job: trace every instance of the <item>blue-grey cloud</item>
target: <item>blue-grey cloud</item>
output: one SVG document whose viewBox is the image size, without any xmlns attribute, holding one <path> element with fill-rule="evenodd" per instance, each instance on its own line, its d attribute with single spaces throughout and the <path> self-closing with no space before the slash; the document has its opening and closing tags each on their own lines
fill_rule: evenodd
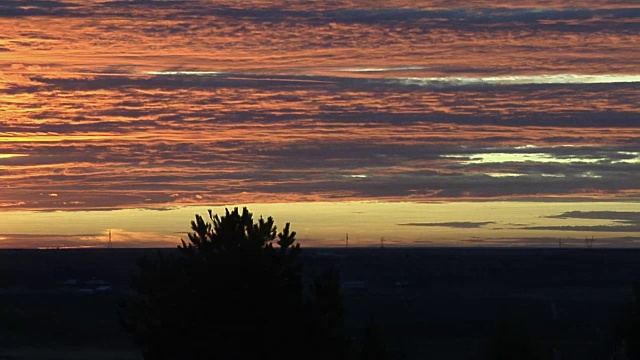
<svg viewBox="0 0 640 360">
<path fill-rule="evenodd" d="M 640 224 L 640 212 L 633 212 L 611 211 L 572 211 L 568 212 L 565 212 L 561 214 L 549 216 L 546 218 L 569 219 L 597 219 L 614 220 L 623 222 L 636 223 Z"/>
<path fill-rule="evenodd" d="M 337 10 L 324 12 L 323 15 L 335 21 L 367 23 L 394 22 L 429 20 L 437 20 L 441 23 L 445 20 L 460 25 L 461 23 L 474 24 L 529 23 L 534 23 L 544 20 L 554 20 L 558 21 L 603 19 L 607 21 L 613 19 L 635 19 L 640 17 L 640 9 L 632 8 L 599 9 L 595 10 L 585 9 L 550 9 L 528 8 L 497 8 L 427 10 L 409 9 L 378 9 L 374 10 L 354 9 Z"/>
<path fill-rule="evenodd" d="M 472 222 L 462 221 L 460 222 L 444 222 L 428 223 L 430 222 L 424 223 L 401 223 L 396 225 L 403 226 L 412 226 L 433 227 L 439 227 L 462 228 L 480 228 L 490 224 L 495 224 L 495 222 Z"/>
<path fill-rule="evenodd" d="M 522 229 L 531 230 L 575 231 L 596 232 L 640 232 L 640 212 L 620 211 L 570 211 L 556 215 L 546 216 L 546 218 L 559 219 L 578 219 L 601 220 L 613 220 L 615 224 L 599 225 L 570 225 L 536 226 L 523 226 Z"/>
<path fill-rule="evenodd" d="M 607 225 L 579 226 L 531 226 L 521 228 L 527 230 L 542 230 L 565 231 L 572 231 L 595 232 L 628 232 L 633 233 L 640 232 L 640 225 Z"/>
<path fill-rule="evenodd" d="M 61 16 L 73 14 L 73 10 L 76 6 L 74 4 L 62 1 L 46 0 L 36 0 L 32 1 L 20 0 L 3 0 L 0 4 L 0 17 L 16 17 L 39 16 Z"/>
</svg>

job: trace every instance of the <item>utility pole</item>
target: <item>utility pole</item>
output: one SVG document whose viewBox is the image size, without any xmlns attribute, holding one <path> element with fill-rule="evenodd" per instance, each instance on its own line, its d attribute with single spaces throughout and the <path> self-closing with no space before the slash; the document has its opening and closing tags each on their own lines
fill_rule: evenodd
<svg viewBox="0 0 640 360">
<path fill-rule="evenodd" d="M 585 235 L 585 243 L 587 247 L 588 248 L 592 248 L 593 246 L 594 239 L 593 236 L 589 240 Z"/>
<path fill-rule="evenodd" d="M 349 237 L 348 233 L 346 233 L 345 240 L 345 247 L 349 247 Z"/>
<path fill-rule="evenodd" d="M 107 248 L 112 248 L 112 232 L 110 228 L 109 231 L 109 236 L 108 241 Z"/>
</svg>

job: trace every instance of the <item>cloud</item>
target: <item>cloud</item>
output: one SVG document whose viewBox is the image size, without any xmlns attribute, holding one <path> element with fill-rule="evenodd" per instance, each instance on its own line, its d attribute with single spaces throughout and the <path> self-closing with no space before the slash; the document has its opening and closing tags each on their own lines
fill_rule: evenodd
<svg viewBox="0 0 640 360">
<path fill-rule="evenodd" d="M 75 235 L 61 234 L 0 234 L 0 248 L 16 248 L 14 249 L 41 247 L 47 248 L 68 247 L 106 247 L 106 242 L 100 242 L 98 239 L 98 234 L 79 234 Z M 86 240 L 81 240 L 82 237 Z"/>
<path fill-rule="evenodd" d="M 250 8 L 239 7 L 234 2 L 233 6 L 201 7 L 197 5 L 183 10 L 185 14 L 201 14 L 237 19 L 251 19 L 256 22 L 269 21 L 283 22 L 304 20 L 314 24 L 333 23 L 355 24 L 416 23 L 435 27 L 491 24 L 504 26 L 514 23 L 536 24 L 543 21 L 548 22 L 548 26 L 557 25 L 567 22 L 587 23 L 589 21 L 607 22 L 622 19 L 634 19 L 640 16 L 637 8 L 615 8 L 587 9 L 518 7 L 513 8 L 501 7 L 483 7 L 447 9 L 441 8 L 420 8 L 403 3 L 396 6 L 391 5 L 374 8 L 357 8 L 343 2 L 342 3 L 305 6 L 305 5 L 275 2 L 269 7 L 254 6 Z M 144 4 L 157 4 L 160 2 L 145 2 Z M 113 2 L 117 5 L 121 2 Z"/>
<path fill-rule="evenodd" d="M 0 234 L 0 248 L 97 248 L 106 248 L 108 244 L 108 230 L 98 233 L 58 234 Z M 175 247 L 180 241 L 178 236 L 152 232 L 136 231 L 131 231 L 120 229 L 112 229 L 112 247 L 121 248 L 156 247 Z"/>
<path fill-rule="evenodd" d="M 236 2 L 219 2 L 215 4 L 202 1 L 156 1 L 146 0 L 124 1 L 108 1 L 86 4 L 49 0 L 4 0 L 0 12 L 6 16 L 29 16 L 65 14 L 59 10 L 71 8 L 77 11 L 70 13 L 79 16 L 91 11 L 106 17 L 117 16 L 134 11 L 143 15 L 147 13 L 162 10 L 171 12 L 176 16 L 189 17 L 194 15 L 245 20 L 250 19 L 256 22 L 282 22 L 305 21 L 316 25 L 328 23 L 363 24 L 398 23 L 424 23 L 432 26 L 471 25 L 524 23 L 533 25 L 546 20 L 548 26 L 564 23 L 613 22 L 617 20 L 634 19 L 640 16 L 637 8 L 621 6 L 604 6 L 597 9 L 575 8 L 564 6 L 557 8 L 538 8 L 533 6 L 499 7 L 472 7 L 456 6 L 455 10 L 436 6 L 417 5 L 413 2 L 399 1 L 390 2 L 385 6 L 365 8 L 341 1 L 325 3 L 273 1 L 267 5 L 256 3 L 246 6 Z"/>
<path fill-rule="evenodd" d="M 14 202 L 0 202 L 0 208 L 17 208 L 26 205 L 26 202 L 22 201 L 16 201 Z"/>
<path fill-rule="evenodd" d="M 472 86 L 516 86 L 538 84 L 600 84 L 623 83 L 636 83 L 640 82 L 640 75 L 611 74 L 597 75 L 563 74 L 548 74 L 544 75 L 516 75 L 485 77 L 442 77 L 420 78 L 416 77 L 410 78 L 401 78 L 386 80 L 392 83 L 438 88 Z"/>
<path fill-rule="evenodd" d="M 640 212 L 605 211 L 571 211 L 556 215 L 548 216 L 546 218 L 567 219 L 603 219 L 614 220 L 624 222 L 640 224 Z"/>
<path fill-rule="evenodd" d="M 466 141 L 463 132 L 450 132 L 432 124 L 406 124 L 401 128 L 380 124 L 362 129 L 339 123 L 327 134 L 329 123 L 293 125 L 276 121 L 269 127 L 238 131 L 239 123 L 219 124 L 216 132 L 199 132 L 199 141 L 193 141 L 189 132 L 172 130 L 170 125 L 156 123 L 152 133 L 126 131 L 126 123 L 110 136 L 102 135 L 78 137 L 47 133 L 42 137 L 53 141 L 12 142 L 13 136 L 0 136 L 0 153 L 11 151 L 29 156 L 0 159 L 0 172 L 4 185 L 13 189 L 0 195 L 0 202 L 8 204 L 20 204 L 24 208 L 110 208 L 138 206 L 163 206 L 197 202 L 233 202 L 234 198 L 282 201 L 305 198 L 350 200 L 383 198 L 412 200 L 517 198 L 528 197 L 594 197 L 625 198 L 636 194 L 636 163 L 630 162 L 633 146 L 545 147 L 523 148 L 519 146 L 499 147 L 481 145 L 451 146 L 448 141 Z M 518 162 L 466 164 L 466 153 L 483 154 L 498 151 L 529 154 L 544 152 L 558 158 L 588 158 L 605 160 L 576 163 L 539 163 L 534 160 Z M 416 134 L 445 136 L 446 142 L 422 143 L 415 138 Z M 518 173 L 517 177 L 498 177 L 502 173 Z M 42 197 L 40 193 L 65 195 L 57 197 Z"/>
<path fill-rule="evenodd" d="M 523 227 L 520 229 L 529 230 L 542 230 L 565 231 L 572 231 L 595 232 L 640 232 L 640 225 L 595 225 L 589 226 L 569 225 L 567 226 L 533 226 Z"/>
<path fill-rule="evenodd" d="M 39 89 L 45 86 L 45 84 L 34 79 L 30 76 L 12 72 L 4 72 L 0 70 L 0 89 L 8 92 L 9 93 L 18 93 L 26 91 L 30 91 L 34 89 Z"/>
<path fill-rule="evenodd" d="M 475 24 L 523 22 L 535 23 L 545 20 L 565 21 L 574 20 L 584 21 L 599 17 L 612 19 L 634 19 L 640 16 L 640 11 L 636 8 L 601 9 L 594 10 L 582 9 L 563 9 L 511 8 L 502 7 L 488 8 L 464 9 L 452 9 L 424 10 L 407 8 L 403 9 L 377 9 L 373 10 L 359 9 L 348 9 L 325 12 L 328 16 L 339 21 L 352 22 L 377 23 L 387 21 L 397 21 L 395 22 L 426 20 L 437 20 L 458 23 Z"/>
<path fill-rule="evenodd" d="M 350 200 L 386 199 L 408 201 L 547 199 L 586 199 L 625 200 L 638 198 L 637 83 L 613 83 L 622 79 L 637 79 L 630 29 L 639 12 L 610 4 L 593 9 L 500 7 L 446 9 L 394 0 L 384 7 L 338 2 L 285 2 L 254 3 L 187 1 L 30 2 L 4 1 L 0 8 L 15 10 L 28 4 L 43 13 L 59 11 L 62 19 L 42 16 L 25 36 L 12 18 L 0 18 L 10 40 L 1 44 L 13 54 L 0 73 L 0 86 L 7 99 L 0 121 L 0 154 L 20 153 L 28 156 L 0 159 L 0 203 L 7 209 L 102 209 L 245 201 Z M 557 54 L 570 41 L 572 50 Z"/>
<path fill-rule="evenodd" d="M 3 0 L 0 6 L 0 17 L 16 17 L 39 16 L 59 16 L 68 15 L 72 13 L 71 11 L 76 5 L 63 1 L 45 0 L 31 0 L 27 1 L 21 0 Z"/>
<path fill-rule="evenodd" d="M 496 125 L 517 128 L 524 126 L 585 127 L 632 127 L 637 121 L 635 109 L 616 106 L 613 101 L 631 103 L 635 100 L 627 88 L 634 84 L 609 84 L 616 87 L 608 90 L 613 97 L 602 98 L 601 92 L 589 91 L 589 84 L 571 85 L 581 91 L 568 95 L 565 89 L 543 89 L 539 86 L 519 85 L 521 93 L 542 93 L 545 98 L 539 99 L 523 96 L 515 102 L 508 96 L 514 96 L 511 90 L 492 87 L 476 86 L 469 89 L 466 95 L 475 97 L 479 109 L 470 113 L 464 104 L 456 103 L 450 91 L 443 92 L 437 87 L 417 97 L 413 88 L 388 83 L 385 79 L 352 78 L 340 76 L 298 75 L 265 75 L 232 73 L 218 76 L 142 76 L 133 74 L 114 76 L 94 76 L 82 79 L 63 79 L 29 75 L 30 84 L 26 84 L 25 91 L 33 91 L 33 84 L 42 84 L 43 89 L 54 89 L 77 93 L 79 102 L 96 96 L 95 91 L 115 92 L 119 96 L 128 100 L 121 105 L 114 100 L 111 107 L 92 114 L 82 113 L 83 117 L 99 119 L 108 116 L 112 119 L 118 116 L 131 118 L 160 117 L 179 114 L 184 121 L 184 108 L 176 108 L 174 114 L 167 113 L 168 108 L 157 105 L 163 103 L 169 105 L 184 102 L 188 105 L 199 104 L 189 114 L 205 108 L 213 115 L 235 121 L 262 118 L 267 121 L 292 120 L 305 114 L 326 122 L 352 121 L 355 115 L 373 123 L 428 121 L 434 123 L 481 125 Z M 209 91 L 219 91 L 223 87 L 227 96 L 242 96 L 232 112 L 221 98 L 211 98 Z M 312 98 L 320 93 L 331 94 L 335 92 L 343 94 L 342 101 L 325 101 L 315 105 Z M 251 101 L 248 93 L 258 96 L 271 105 L 266 109 Z M 585 108 L 584 103 L 600 103 L 603 112 Z M 558 134 L 547 134 L 549 138 L 559 138 Z M 430 103 L 420 103 L 422 95 Z M 55 113 L 42 114 L 51 118 Z M 88 122 L 80 122 L 80 127 Z M 451 88 L 455 92 L 462 90 Z"/>
<path fill-rule="evenodd" d="M 402 223 L 396 225 L 405 226 L 416 226 L 435 227 L 439 227 L 462 228 L 480 228 L 490 224 L 495 224 L 495 222 L 443 222 L 439 223 Z"/>
<path fill-rule="evenodd" d="M 566 231 L 601 232 L 640 232 L 640 212 L 620 211 L 570 211 L 556 215 L 546 216 L 546 218 L 557 219 L 578 219 L 601 220 L 613 220 L 616 224 L 598 225 L 570 225 L 548 226 L 527 226 L 520 228 L 527 230 L 543 230 Z"/>
</svg>

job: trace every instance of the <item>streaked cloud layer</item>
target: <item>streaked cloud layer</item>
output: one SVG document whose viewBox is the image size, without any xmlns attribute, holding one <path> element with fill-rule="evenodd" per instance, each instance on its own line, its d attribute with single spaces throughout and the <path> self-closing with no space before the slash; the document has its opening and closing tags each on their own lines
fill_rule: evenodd
<svg viewBox="0 0 640 360">
<path fill-rule="evenodd" d="M 634 1 L 565 1 L 473 2 L 412 2 L 396 0 L 361 4 L 341 0 L 322 3 L 307 1 L 40 1 L 11 0 L 0 5 L 0 110 L 0 211 L 51 210 L 70 211 L 172 207 L 199 204 L 284 203 L 350 201 L 414 202 L 503 201 L 558 201 L 574 203 L 577 212 L 582 202 L 598 200 L 614 204 L 638 202 L 640 195 L 639 39 L 640 8 Z M 584 217 L 567 216 L 563 224 L 504 225 L 521 235 L 537 230 L 584 231 L 616 230 L 638 237 L 637 224 L 578 224 Z M 429 230 L 444 226 L 455 237 L 457 228 L 493 228 L 500 218 L 470 221 L 452 216 L 444 220 L 397 221 Z"/>
</svg>

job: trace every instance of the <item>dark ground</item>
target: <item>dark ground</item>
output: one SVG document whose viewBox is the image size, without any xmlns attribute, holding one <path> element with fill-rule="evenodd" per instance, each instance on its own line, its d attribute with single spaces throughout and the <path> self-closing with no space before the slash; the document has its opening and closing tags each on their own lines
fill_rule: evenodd
<svg viewBox="0 0 640 360">
<path fill-rule="evenodd" d="M 348 330 L 355 336 L 361 336 L 363 325 L 372 320 L 381 327 L 394 353 L 404 353 L 407 359 L 477 359 L 483 354 L 487 341 L 495 331 L 496 325 L 505 321 L 517 322 L 538 350 L 549 359 L 552 347 L 559 349 L 563 359 L 604 359 L 613 324 L 631 298 L 633 281 L 640 280 L 640 250 L 618 249 L 543 249 L 413 248 L 351 249 L 303 249 L 305 273 L 309 277 L 332 265 L 341 269 Z M 139 249 L 96 249 L 86 250 L 0 250 L 0 359 L 139 359 L 127 334 L 120 329 L 117 317 L 117 301 L 128 289 L 129 279 L 140 257 L 153 254 L 159 250 Z"/>
</svg>

